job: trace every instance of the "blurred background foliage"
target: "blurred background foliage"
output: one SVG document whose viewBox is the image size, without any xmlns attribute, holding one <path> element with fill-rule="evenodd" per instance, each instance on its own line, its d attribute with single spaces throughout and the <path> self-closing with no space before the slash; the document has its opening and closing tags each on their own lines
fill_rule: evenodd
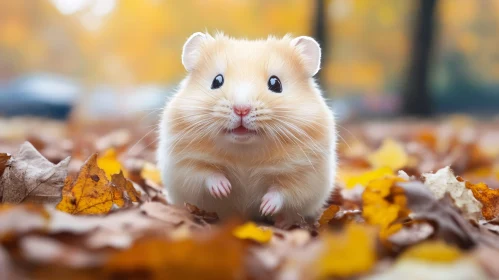
<svg viewBox="0 0 499 280">
<path fill-rule="evenodd" d="M 403 111 L 404 87 L 411 87 L 409 68 L 414 51 L 413 36 L 421 1 L 405 0 L 327 0 L 323 1 L 301 0 L 140 0 L 17 0 L 13 1 L 0 1 L 0 89 L 0 95 L 7 96 L 23 78 L 50 74 L 74 82 L 73 88 L 80 96 L 78 104 L 88 114 L 101 103 L 101 111 L 121 111 L 119 106 L 132 106 L 138 99 L 123 105 L 124 97 L 152 91 L 168 94 L 185 74 L 180 58 L 182 44 L 190 34 L 197 31 L 222 31 L 233 37 L 264 38 L 271 34 L 281 36 L 287 33 L 316 36 L 316 22 L 321 19 L 324 23 L 324 46 L 325 58 L 320 79 L 327 95 L 334 99 L 333 105 L 342 117 L 351 118 L 374 115 L 395 115 Z M 495 114 L 499 108 L 499 0 L 430 0 L 435 3 L 432 49 L 429 59 L 428 76 L 428 88 L 436 113 L 467 112 L 478 114 Z M 317 4 L 322 4 L 324 18 L 317 18 Z M 160 107 L 155 98 L 150 103 Z"/>
</svg>

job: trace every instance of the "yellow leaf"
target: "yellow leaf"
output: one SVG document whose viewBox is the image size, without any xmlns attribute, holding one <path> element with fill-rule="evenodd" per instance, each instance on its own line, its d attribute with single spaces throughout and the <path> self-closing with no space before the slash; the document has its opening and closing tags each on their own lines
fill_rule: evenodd
<svg viewBox="0 0 499 280">
<path fill-rule="evenodd" d="M 382 178 L 386 176 L 394 175 L 394 173 L 392 169 L 388 167 L 382 167 L 374 170 L 368 171 L 360 175 L 354 176 L 348 177 L 350 178 L 345 178 L 346 180 L 346 187 L 350 189 L 353 188 L 358 185 L 367 186 L 367 184 L 373 180 Z"/>
<path fill-rule="evenodd" d="M 126 170 L 124 170 L 120 162 L 118 161 L 117 156 L 116 150 L 114 148 L 110 148 L 104 152 L 104 154 L 97 159 L 97 163 L 98 167 L 104 170 L 107 178 L 109 180 L 111 180 L 111 176 L 114 174 L 119 174 L 122 170 L 126 178 L 128 176 Z"/>
<path fill-rule="evenodd" d="M 340 207 L 336 205 L 331 205 L 324 211 L 319 220 L 319 223 L 321 226 L 327 224 L 330 220 L 334 218 L 335 214 L 340 210 Z"/>
<path fill-rule="evenodd" d="M 255 224 L 251 222 L 248 222 L 236 228 L 233 231 L 234 236 L 235 236 L 240 239 L 247 239 L 255 241 L 261 243 L 265 243 L 269 242 L 272 237 L 272 233 L 273 234 L 271 230 L 266 230 L 262 229 Z"/>
<path fill-rule="evenodd" d="M 384 167 L 388 167 L 395 171 L 397 171 L 408 164 L 409 158 L 402 145 L 392 139 L 386 139 L 378 150 L 368 156 L 368 160 L 373 167 L 377 168 Z"/>
<path fill-rule="evenodd" d="M 162 182 L 160 172 L 156 165 L 155 165 L 151 163 L 147 162 L 143 165 L 140 176 L 145 180 L 150 180 L 157 184 L 158 185 L 162 185 Z"/>
<path fill-rule="evenodd" d="M 97 166 L 97 157 L 94 153 L 85 163 L 80 170 L 80 171 L 75 181 L 69 175 L 66 179 L 62 192 L 62 198 L 56 208 L 61 211 L 73 214 L 104 214 L 109 212 L 114 205 L 121 207 L 130 201 L 138 201 L 138 194 L 129 188 L 134 186 L 126 185 L 130 182 L 125 179 L 121 173 L 113 176 L 112 183 L 108 180 L 104 171 Z M 129 196 L 124 196 L 126 191 Z"/>
<path fill-rule="evenodd" d="M 407 207 L 407 200 L 402 188 L 395 186 L 396 182 L 404 181 L 405 180 L 399 177 L 392 176 L 381 179 L 374 180 L 369 183 L 362 195 L 363 209 L 362 214 L 368 224 L 380 226 L 380 238 L 384 241 L 392 234 L 401 229 L 401 224 L 394 223 L 401 218 L 407 217 L 410 212 Z"/>
<path fill-rule="evenodd" d="M 399 258 L 399 260 L 406 259 L 416 259 L 428 261 L 433 262 L 448 263 L 453 262 L 462 257 L 462 252 L 457 248 L 449 245 L 441 241 L 425 241 L 406 250 Z"/>
<path fill-rule="evenodd" d="M 348 277 L 368 272 L 373 266 L 376 260 L 375 245 L 375 239 L 369 228 L 358 224 L 348 224 L 344 232 L 331 234 L 327 232 L 324 237 L 325 243 L 325 251 L 322 257 L 318 259 L 317 267 L 319 278 L 338 277 Z"/>
</svg>

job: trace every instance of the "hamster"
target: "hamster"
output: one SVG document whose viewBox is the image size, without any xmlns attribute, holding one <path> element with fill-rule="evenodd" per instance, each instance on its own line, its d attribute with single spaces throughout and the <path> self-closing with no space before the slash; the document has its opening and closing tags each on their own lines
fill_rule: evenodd
<svg viewBox="0 0 499 280">
<path fill-rule="evenodd" d="M 334 117 L 313 78 L 320 68 L 321 48 L 314 39 L 304 36 L 293 38 L 287 35 L 282 38 L 269 37 L 265 40 L 245 40 L 232 38 L 222 34 L 193 33 L 184 44 L 182 55 L 182 63 L 188 74 L 165 107 L 160 123 L 157 155 L 158 165 L 171 204 L 182 205 L 187 202 L 207 211 L 214 211 L 223 219 L 234 215 L 256 220 L 269 220 L 284 228 L 304 220 L 315 222 L 322 212 L 334 186 L 337 162 L 336 147 L 336 130 Z"/>
</svg>

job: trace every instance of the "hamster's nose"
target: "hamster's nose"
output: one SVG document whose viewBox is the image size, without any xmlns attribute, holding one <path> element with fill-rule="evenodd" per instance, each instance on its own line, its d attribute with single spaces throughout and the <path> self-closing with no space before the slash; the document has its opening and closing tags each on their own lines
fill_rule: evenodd
<svg viewBox="0 0 499 280">
<path fill-rule="evenodd" d="M 249 105 L 234 105 L 233 108 L 234 112 L 238 115 L 242 117 L 248 115 L 251 109 L 251 106 Z"/>
</svg>

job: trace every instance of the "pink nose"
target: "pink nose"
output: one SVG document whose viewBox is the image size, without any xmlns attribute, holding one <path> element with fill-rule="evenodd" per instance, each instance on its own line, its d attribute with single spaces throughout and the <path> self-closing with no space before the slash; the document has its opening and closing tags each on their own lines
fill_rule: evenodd
<svg viewBox="0 0 499 280">
<path fill-rule="evenodd" d="M 242 117 L 248 115 L 251 109 L 251 106 L 247 105 L 234 105 L 233 109 L 236 114 Z"/>
</svg>

